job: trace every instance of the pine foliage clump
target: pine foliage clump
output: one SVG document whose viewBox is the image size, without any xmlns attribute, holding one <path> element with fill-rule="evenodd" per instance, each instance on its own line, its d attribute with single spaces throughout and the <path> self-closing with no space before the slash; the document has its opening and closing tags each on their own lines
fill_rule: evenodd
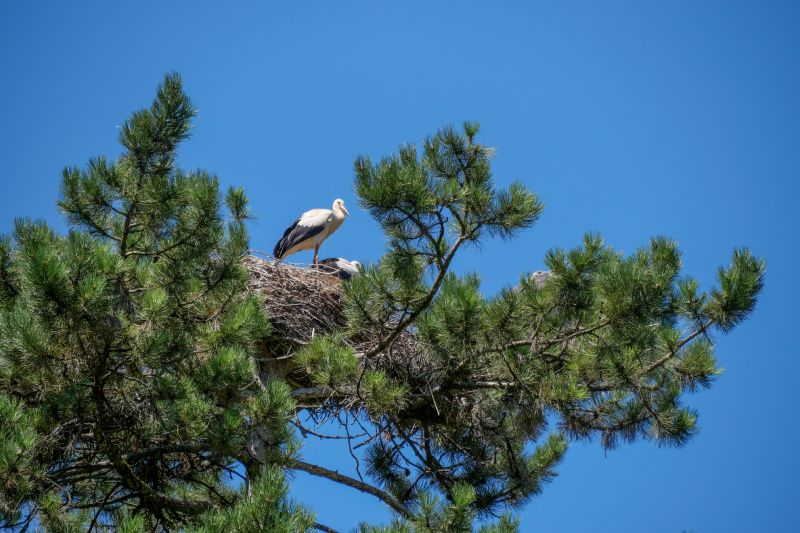
<svg viewBox="0 0 800 533">
<path fill-rule="evenodd" d="M 72 229 L 60 236 L 44 223 L 19 218 L 12 236 L 0 238 L 0 527 L 11 529 L 157 531 L 330 531 L 309 509 L 288 499 L 285 472 L 300 471 L 326 479 L 344 491 L 357 489 L 383 501 L 393 515 L 387 526 L 359 525 L 362 532 L 517 531 L 517 521 L 506 513 L 520 508 L 553 479 L 571 441 L 591 438 L 607 449 L 642 438 L 663 446 L 683 446 L 697 431 L 697 413 L 685 404 L 686 393 L 710 387 L 719 372 L 712 335 L 729 332 L 752 312 L 763 284 L 764 262 L 745 249 L 735 250 L 729 266 L 718 269 L 718 287 L 705 291 L 683 271 L 676 242 L 659 237 L 627 257 L 589 233 L 575 249 L 546 252 L 547 276 L 525 274 L 494 296 L 481 292 L 480 273 L 457 274 L 451 269 L 455 256 L 490 239 L 511 239 L 535 223 L 544 206 L 521 182 L 497 189 L 491 173 L 492 149 L 478 142 L 478 124 L 444 128 L 417 147 L 409 145 L 375 163 L 365 156 L 355 160 L 355 188 L 361 204 L 386 234 L 386 253 L 351 281 L 246 257 L 248 202 L 241 188 L 220 192 L 218 178 L 203 171 L 183 172 L 176 165 L 177 148 L 188 136 L 195 110 L 176 74 L 166 75 L 151 106 L 132 114 L 119 132 L 124 154 L 113 162 L 101 157 L 63 172 L 60 207 Z M 303 460 L 303 438 L 330 438 L 346 443 L 359 477 Z M 302 291 L 301 303 L 318 294 L 325 309 L 280 307 L 277 295 Z"/>
<path fill-rule="evenodd" d="M 13 237 L 2 240 L 2 307 L 0 311 L 0 406 L 7 414 L 1 422 L 8 438 L 2 440 L 0 508 L 7 525 L 37 515 L 54 529 L 102 527 L 130 514 L 148 527 L 186 522 L 211 509 L 230 506 L 239 498 L 223 481 L 223 475 L 246 458 L 247 436 L 257 427 L 273 439 L 272 455 L 290 454 L 294 447 L 284 421 L 293 407 L 288 387 L 277 383 L 254 389 L 255 367 L 252 358 L 256 343 L 270 331 L 262 300 L 243 290 L 248 275 L 240 260 L 247 249 L 247 201 L 240 189 L 229 189 L 222 200 L 217 177 L 201 171 L 186 173 L 175 167 L 176 146 L 187 137 L 194 110 L 175 74 L 165 78 L 150 108 L 136 112 L 121 128 L 120 141 L 126 151 L 118 160 L 92 159 L 85 169 L 69 168 L 63 172 L 61 208 L 73 230 L 61 237 L 43 223 L 18 219 Z"/>
</svg>

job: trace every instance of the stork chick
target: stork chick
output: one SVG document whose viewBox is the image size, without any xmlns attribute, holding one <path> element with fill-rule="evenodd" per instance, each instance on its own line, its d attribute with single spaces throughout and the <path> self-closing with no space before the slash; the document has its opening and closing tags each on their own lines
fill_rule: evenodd
<svg viewBox="0 0 800 533">
<path fill-rule="evenodd" d="M 342 279 L 349 280 L 360 273 L 361 269 L 361 264 L 357 261 L 351 261 L 341 258 L 327 258 L 319 261 L 319 268 L 322 270 L 336 275 Z"/>
</svg>

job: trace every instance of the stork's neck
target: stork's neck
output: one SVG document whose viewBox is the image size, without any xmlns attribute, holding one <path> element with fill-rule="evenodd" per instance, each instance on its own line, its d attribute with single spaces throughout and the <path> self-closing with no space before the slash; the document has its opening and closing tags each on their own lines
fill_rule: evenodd
<svg viewBox="0 0 800 533">
<path fill-rule="evenodd" d="M 336 207 L 332 210 L 333 212 L 333 216 L 337 221 L 342 222 L 346 218 L 346 214 L 344 212 L 341 208 Z"/>
</svg>

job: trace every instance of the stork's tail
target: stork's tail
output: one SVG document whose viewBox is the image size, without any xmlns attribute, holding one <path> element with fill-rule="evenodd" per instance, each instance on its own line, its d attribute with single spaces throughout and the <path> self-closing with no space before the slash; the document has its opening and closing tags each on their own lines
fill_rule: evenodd
<svg viewBox="0 0 800 533">
<path fill-rule="evenodd" d="M 288 248 L 287 243 L 285 238 L 281 238 L 275 246 L 273 250 L 273 257 L 279 260 L 283 259 L 283 256 Z"/>
</svg>

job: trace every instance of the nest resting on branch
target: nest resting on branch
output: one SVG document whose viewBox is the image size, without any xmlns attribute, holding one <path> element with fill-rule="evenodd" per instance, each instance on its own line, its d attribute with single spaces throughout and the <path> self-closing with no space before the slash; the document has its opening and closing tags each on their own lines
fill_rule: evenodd
<svg viewBox="0 0 800 533">
<path fill-rule="evenodd" d="M 342 303 L 344 281 L 335 274 L 308 266 L 303 266 L 249 255 L 244 257 L 244 265 L 249 270 L 248 290 L 263 296 L 272 331 L 263 344 L 262 360 L 271 371 L 283 375 L 290 369 L 285 363 L 294 352 L 317 336 L 327 334 L 342 328 L 347 324 Z M 423 375 L 430 371 L 413 335 L 403 332 L 389 349 L 363 362 L 372 368 L 381 368 L 391 375 L 401 375 L 406 379 Z M 356 353 L 364 353 L 373 348 L 380 339 L 360 334 L 344 339 Z"/>
<path fill-rule="evenodd" d="M 308 376 L 292 368 L 292 355 L 315 337 L 343 329 L 347 323 L 343 308 L 344 282 L 337 275 L 318 269 L 250 255 L 244 258 L 244 264 L 249 272 L 248 289 L 264 297 L 266 310 L 272 327 L 270 336 L 263 342 L 259 359 L 261 377 L 278 376 L 287 379 L 297 390 L 315 389 Z M 445 390 L 443 386 L 448 380 L 446 365 L 425 356 L 424 348 L 410 331 L 403 331 L 387 349 L 370 357 L 363 356 L 380 342 L 381 336 L 395 327 L 387 323 L 385 331 L 363 332 L 348 335 L 344 340 L 357 354 L 362 369 L 379 369 L 406 384 L 413 400 L 401 416 L 412 425 L 421 420 L 435 421 L 453 417 L 470 419 L 475 428 L 486 422 L 482 405 L 482 387 Z M 358 407 L 362 403 L 355 390 L 325 391 L 317 406 L 321 407 L 336 396 L 345 406 Z M 433 392 L 442 402 L 437 405 Z"/>
<path fill-rule="evenodd" d="M 345 325 L 342 303 L 342 280 L 336 275 L 319 269 L 302 267 L 277 260 L 269 260 L 249 255 L 244 257 L 244 263 L 249 272 L 248 289 L 264 297 L 266 308 L 273 330 L 269 340 L 269 350 L 274 357 L 279 357 L 292 348 L 308 343 L 313 337 L 333 331 Z"/>
<path fill-rule="evenodd" d="M 281 360 L 309 342 L 316 336 L 327 334 L 344 327 L 346 323 L 343 307 L 343 281 L 336 274 L 304 265 L 290 264 L 282 261 L 247 255 L 244 259 L 244 263 L 249 272 L 248 289 L 264 297 L 266 310 L 272 327 L 272 332 L 263 345 L 262 354 L 263 358 Z M 387 370 L 399 370 L 394 363 L 402 362 L 403 370 L 408 371 L 409 364 L 421 360 L 416 342 L 412 335 L 405 333 L 399 337 L 388 351 L 373 358 L 372 362 Z M 366 335 L 350 336 L 346 341 L 357 353 L 369 351 L 379 340 Z"/>
</svg>

